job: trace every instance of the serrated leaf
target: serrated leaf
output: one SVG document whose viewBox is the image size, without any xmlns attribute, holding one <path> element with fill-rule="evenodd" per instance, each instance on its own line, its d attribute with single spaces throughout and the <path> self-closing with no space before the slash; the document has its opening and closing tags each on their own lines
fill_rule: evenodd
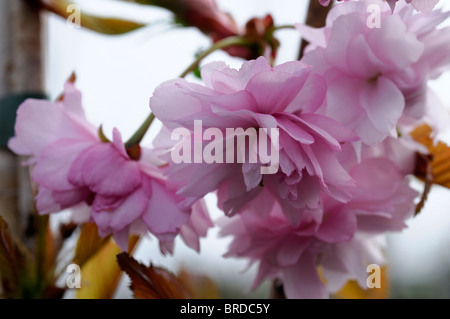
<svg viewBox="0 0 450 319">
<path fill-rule="evenodd" d="M 446 144 L 442 142 L 438 142 L 435 144 L 432 137 L 433 131 L 431 127 L 425 124 L 415 129 L 410 135 L 418 142 L 424 145 L 429 151 L 431 156 L 430 160 L 431 168 L 432 180 L 433 184 L 437 184 L 445 187 L 450 189 L 450 147 Z M 416 170 L 416 176 L 422 179 L 426 179 L 423 173 L 423 169 Z"/>
<path fill-rule="evenodd" d="M 20 289 L 21 273 L 24 269 L 26 264 L 26 258 L 24 254 L 14 241 L 9 232 L 8 226 L 2 217 L 0 215 L 0 276 L 3 293 L 6 297 L 17 295 Z"/>
<path fill-rule="evenodd" d="M 202 275 L 198 275 L 190 273 L 184 269 L 181 269 L 178 275 L 178 278 L 188 291 L 190 296 L 194 299 L 218 299 L 220 298 L 218 289 L 214 281 L 210 278 L 206 276 Z"/>
<path fill-rule="evenodd" d="M 176 276 L 163 268 L 151 266 L 148 267 L 138 262 L 127 254 L 126 253 L 122 253 L 117 256 L 117 260 L 120 267 L 127 273 L 131 280 L 131 285 L 130 287 L 136 298 L 141 299 L 185 299 L 191 297 L 186 288 Z"/>
<path fill-rule="evenodd" d="M 349 281 L 339 292 L 333 295 L 334 298 L 341 299 L 388 299 L 390 290 L 388 268 L 382 265 L 380 275 L 381 279 L 381 283 L 380 288 L 369 288 L 365 289 L 361 288 L 357 282 L 353 280 Z"/>
<path fill-rule="evenodd" d="M 89 228 L 89 233 L 88 237 L 82 239 L 82 243 L 87 243 L 88 240 L 92 240 L 93 244 L 82 253 L 80 252 L 84 249 L 80 249 L 79 259 L 82 263 L 78 264 L 81 268 L 81 288 L 77 290 L 77 299 L 108 299 L 112 298 L 122 275 L 122 272 L 116 261 L 116 255 L 120 253 L 120 249 L 110 237 L 102 239 L 97 235 L 97 239 L 92 232 L 93 228 L 92 224 Z M 132 236 L 129 241 L 129 250 L 132 251 L 140 238 Z"/>
<path fill-rule="evenodd" d="M 81 26 L 96 32 L 111 35 L 115 35 L 127 33 L 135 30 L 146 25 L 144 24 L 120 18 L 103 17 L 87 14 L 80 10 L 80 22 Z M 41 4 L 48 10 L 66 19 L 70 19 L 73 12 L 67 9 L 75 3 L 67 0 L 41 0 Z"/>
</svg>

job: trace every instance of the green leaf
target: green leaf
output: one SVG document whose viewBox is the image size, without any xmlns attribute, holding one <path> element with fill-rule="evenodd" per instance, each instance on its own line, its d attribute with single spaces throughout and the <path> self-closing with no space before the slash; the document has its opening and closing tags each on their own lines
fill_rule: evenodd
<svg viewBox="0 0 450 319">
<path fill-rule="evenodd" d="M 201 79 L 201 74 L 200 67 L 198 67 L 193 70 L 193 74 L 198 78 Z"/>
</svg>

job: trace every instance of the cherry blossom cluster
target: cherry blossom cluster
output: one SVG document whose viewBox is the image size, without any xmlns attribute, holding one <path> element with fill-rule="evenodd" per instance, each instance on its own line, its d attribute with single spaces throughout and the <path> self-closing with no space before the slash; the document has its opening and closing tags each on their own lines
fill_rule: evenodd
<svg viewBox="0 0 450 319">
<path fill-rule="evenodd" d="M 172 251 L 174 238 L 180 234 L 190 247 L 200 251 L 199 239 L 213 226 L 203 199 L 208 193 L 215 193 L 224 216 L 216 222 L 223 236 L 230 236 L 232 240 L 226 256 L 244 258 L 259 265 L 253 288 L 266 279 L 281 280 L 287 298 L 324 298 L 337 291 L 350 279 L 356 280 L 364 288 L 366 284 L 366 266 L 372 263 L 383 264 L 384 235 L 390 231 L 401 231 L 413 213 L 418 193 L 410 187 L 410 178 L 414 171 L 417 152 L 427 152 L 408 135 L 419 124 L 428 123 L 437 131 L 444 128 L 446 111 L 428 86 L 428 82 L 439 77 L 450 65 L 450 30 L 439 26 L 450 14 L 433 8 L 437 1 L 399 1 L 393 11 L 386 1 L 374 0 L 341 2 L 332 7 L 324 28 L 316 29 L 303 25 L 295 26 L 309 43 L 303 59 L 274 66 L 264 57 L 244 62 L 239 70 L 220 62 L 209 63 L 201 69 L 202 85 L 180 78 L 161 84 L 150 97 L 150 110 L 163 125 L 151 148 L 125 144 L 116 128 L 110 141 L 86 120 L 81 101 L 81 94 L 71 83 L 67 83 L 62 101 L 27 100 L 19 109 L 16 125 L 16 135 L 8 144 L 15 153 L 31 157 L 27 164 L 33 166 L 33 180 L 38 186 L 36 201 L 39 213 L 48 214 L 71 208 L 77 221 L 95 221 L 102 236 L 112 235 L 122 249 L 126 250 L 129 235 L 149 232 L 158 238 L 163 252 Z M 277 134 L 266 136 L 265 142 L 273 146 L 270 152 L 276 152 L 276 171 L 265 174 L 263 168 L 270 164 L 254 143 L 229 144 L 228 129 L 238 132 L 230 138 L 249 140 L 249 129 L 276 130 Z M 174 161 L 174 151 L 196 153 L 196 146 L 213 154 L 224 151 L 258 159 L 252 162 L 243 160 L 225 161 L 216 156 L 210 161 Z M 374 3 L 381 7 L 381 28 L 369 28 L 367 6 Z M 172 134 L 181 128 L 190 134 Z M 202 122 L 200 129 L 194 124 Z"/>
</svg>

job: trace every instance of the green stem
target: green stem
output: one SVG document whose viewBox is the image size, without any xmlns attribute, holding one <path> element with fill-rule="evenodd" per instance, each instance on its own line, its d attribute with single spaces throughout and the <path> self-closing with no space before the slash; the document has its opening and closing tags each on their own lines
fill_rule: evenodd
<svg viewBox="0 0 450 319">
<path fill-rule="evenodd" d="M 183 78 L 197 67 L 202 60 L 213 52 L 217 50 L 232 46 L 238 45 L 242 46 L 249 45 L 248 40 L 242 37 L 229 37 L 217 42 L 206 51 L 199 55 L 196 59 L 179 77 Z M 155 117 L 152 112 L 150 114 L 139 128 L 133 135 L 125 144 L 126 149 L 139 144 L 149 128 Z"/>
<path fill-rule="evenodd" d="M 281 25 L 279 26 L 274 26 L 272 30 L 272 32 L 285 29 L 291 29 L 295 30 L 296 29 L 294 25 Z"/>
<path fill-rule="evenodd" d="M 207 50 L 197 57 L 197 58 L 180 76 L 180 78 L 183 78 L 198 67 L 199 63 L 206 57 L 215 51 L 221 49 L 232 46 L 248 46 L 249 44 L 248 40 L 246 38 L 237 36 L 232 36 L 234 37 L 229 37 L 224 39 L 217 42 Z"/>
<path fill-rule="evenodd" d="M 36 289 L 34 293 L 38 296 L 42 296 L 43 293 L 47 284 L 48 274 L 45 273 L 46 253 L 46 247 L 49 243 L 46 242 L 47 236 L 47 232 L 49 225 L 49 216 L 45 215 L 43 216 L 36 214 L 38 231 L 36 241 L 36 267 L 37 265 L 36 274 L 36 286 L 33 288 Z"/>
<path fill-rule="evenodd" d="M 140 143 L 149 128 L 155 117 L 153 113 L 150 113 L 149 115 L 139 128 L 134 134 L 125 144 L 125 148 L 127 149 Z"/>
</svg>

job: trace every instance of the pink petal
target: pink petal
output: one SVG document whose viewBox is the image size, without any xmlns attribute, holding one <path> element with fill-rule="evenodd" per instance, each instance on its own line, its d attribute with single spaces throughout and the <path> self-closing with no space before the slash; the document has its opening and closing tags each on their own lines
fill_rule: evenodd
<svg viewBox="0 0 450 319">
<path fill-rule="evenodd" d="M 403 95 L 396 85 L 386 78 L 381 75 L 376 82 L 365 86 L 360 96 L 360 103 L 367 113 L 370 120 L 376 129 L 387 136 L 395 129 L 398 121 L 403 112 L 405 105 L 405 101 Z"/>
<path fill-rule="evenodd" d="M 69 171 L 72 164 L 82 151 L 93 145 L 93 143 L 84 141 L 65 139 L 60 139 L 45 148 L 39 157 L 36 165 L 33 171 L 33 180 L 42 187 L 46 187 L 52 189 L 61 191 L 74 189 L 75 186 L 69 182 L 68 177 Z"/>
<path fill-rule="evenodd" d="M 291 266 L 297 263 L 302 254 L 310 243 L 310 238 L 300 238 L 296 236 L 292 236 L 292 238 L 286 239 L 281 243 L 277 249 L 277 262 L 281 267 Z"/>
<path fill-rule="evenodd" d="M 51 190 L 44 187 L 40 187 L 37 196 L 35 197 L 36 203 L 36 207 L 39 213 L 42 214 L 47 214 L 61 211 L 61 205 L 57 203 L 54 199 L 52 195 L 52 191 Z"/>
<path fill-rule="evenodd" d="M 360 34 L 350 41 L 347 54 L 347 63 L 352 73 L 364 79 L 368 79 L 389 70 L 388 67 L 379 60 L 372 51 L 363 35 Z"/>
<path fill-rule="evenodd" d="M 142 218 L 143 221 L 154 235 L 163 240 L 169 240 L 178 234 L 182 225 L 189 221 L 189 213 L 186 211 L 179 208 L 176 197 L 161 184 L 153 180 L 151 182 L 152 196 L 147 209 Z"/>
<path fill-rule="evenodd" d="M 127 229 L 125 229 L 120 232 L 115 232 L 113 235 L 114 240 L 121 250 L 126 252 L 128 251 L 129 243 L 129 230 Z"/>
<path fill-rule="evenodd" d="M 348 53 L 348 48 L 351 41 L 365 30 L 367 29 L 366 20 L 365 18 L 359 15 L 352 14 L 338 17 L 334 22 L 329 39 L 329 43 L 325 52 L 325 60 L 336 69 L 346 74 L 349 72 L 349 67 L 345 58 Z"/>
<path fill-rule="evenodd" d="M 167 125 L 167 122 L 172 123 L 176 122 L 179 120 L 187 118 L 193 119 L 197 113 L 198 113 L 208 106 L 204 104 L 197 98 L 191 95 L 190 92 L 195 92 L 206 96 L 210 95 L 214 95 L 213 91 L 198 84 L 190 83 L 182 79 L 176 79 L 162 84 L 156 88 L 150 100 L 150 107 L 155 116 Z"/>
<path fill-rule="evenodd" d="M 316 267 L 316 258 L 310 253 L 304 253 L 299 261 L 297 265 L 287 268 L 283 270 L 283 284 L 285 293 L 288 298 L 297 299 L 301 298 L 304 299 L 319 299 L 328 298 L 328 293 L 324 285 L 318 275 Z"/>
<path fill-rule="evenodd" d="M 70 182 L 78 186 L 88 186 L 92 192 L 107 196 L 124 196 L 131 193 L 141 185 L 141 174 L 138 163 L 130 160 L 121 155 L 114 146 L 108 143 L 99 143 L 91 147 L 78 156 L 73 165 L 71 166 L 68 177 Z"/>
<path fill-rule="evenodd" d="M 101 207 L 102 196 L 96 196 L 93 205 L 94 209 L 92 213 L 92 217 L 98 226 L 103 229 L 109 228 L 116 232 L 118 232 L 131 225 L 136 220 L 142 216 L 147 209 L 151 196 L 149 186 L 144 185 L 122 200 L 120 202 L 117 208 L 99 211 L 97 207 Z"/>
<path fill-rule="evenodd" d="M 30 155 L 39 156 L 42 150 L 48 145 L 59 139 L 76 139 L 88 141 L 96 141 L 95 130 L 92 126 L 89 128 L 78 119 L 67 112 L 59 104 L 41 100 L 28 99 L 18 108 L 15 128 L 16 136 L 9 144 L 12 150 L 22 155 Z"/>
<path fill-rule="evenodd" d="M 325 79 L 321 76 L 317 74 L 311 74 L 305 84 L 300 91 L 285 110 L 286 113 L 302 113 L 302 114 L 315 112 L 322 104 L 326 98 L 327 87 Z"/>
<path fill-rule="evenodd" d="M 393 15 L 383 19 L 383 28 L 374 28 L 368 35 L 367 40 L 375 55 L 382 61 L 399 69 L 401 69 L 413 63 L 418 61 L 424 50 L 424 44 L 417 40 L 416 35 L 408 32 L 404 23 L 399 15 Z"/>
<path fill-rule="evenodd" d="M 287 113 L 282 114 L 277 114 L 276 117 L 277 122 L 280 128 L 284 130 L 291 137 L 297 141 L 303 144 L 311 144 L 315 142 L 314 137 L 301 127 L 303 126 L 298 124 L 300 122 L 298 118 Z"/>
<path fill-rule="evenodd" d="M 268 71 L 269 72 L 262 72 L 257 74 L 251 79 L 247 85 L 246 90 L 252 93 L 258 105 L 258 109 L 260 113 L 271 114 L 278 112 L 283 111 L 296 96 L 307 78 L 307 74 L 299 77 L 289 73 Z"/>
<path fill-rule="evenodd" d="M 324 215 L 324 220 L 319 229 L 316 235 L 316 237 L 327 243 L 334 243 L 339 242 L 348 241 L 352 238 L 355 233 L 357 229 L 357 222 L 355 214 L 342 210 L 336 210 L 329 212 L 325 217 Z"/>
</svg>

